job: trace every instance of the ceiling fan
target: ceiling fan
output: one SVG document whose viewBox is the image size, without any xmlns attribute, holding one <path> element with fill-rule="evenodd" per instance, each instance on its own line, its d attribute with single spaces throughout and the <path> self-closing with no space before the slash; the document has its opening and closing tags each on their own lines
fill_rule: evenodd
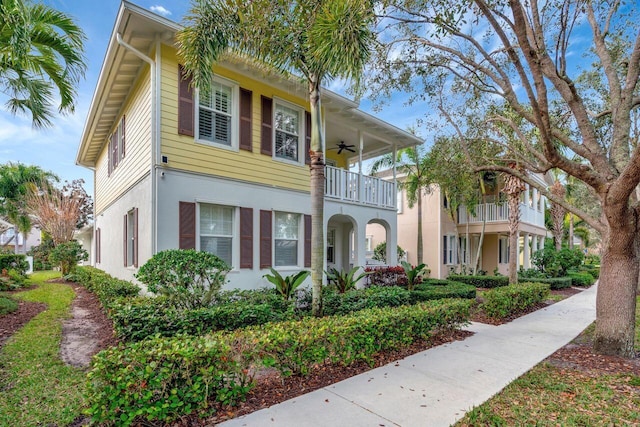
<svg viewBox="0 0 640 427">
<path fill-rule="evenodd" d="M 345 144 L 345 142 L 344 141 L 340 141 L 337 145 L 337 147 L 335 148 L 330 148 L 333 150 L 338 150 L 337 154 L 341 154 L 342 151 L 345 150 L 355 153 L 355 149 L 352 149 L 356 146 L 352 144 Z"/>
</svg>

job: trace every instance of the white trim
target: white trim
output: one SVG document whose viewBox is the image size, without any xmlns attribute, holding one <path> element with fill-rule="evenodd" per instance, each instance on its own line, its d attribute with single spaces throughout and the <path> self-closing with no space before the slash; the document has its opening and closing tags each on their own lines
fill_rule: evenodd
<svg viewBox="0 0 640 427">
<path fill-rule="evenodd" d="M 232 80 L 216 75 L 213 78 L 213 82 L 218 83 L 231 89 L 231 114 L 230 112 L 231 121 L 230 125 L 231 129 L 231 136 L 230 145 L 223 144 L 213 141 L 200 138 L 199 112 L 200 108 L 200 89 L 195 89 L 194 105 L 194 140 L 196 143 L 212 147 L 238 152 L 239 150 L 239 135 L 240 127 L 239 118 L 240 114 L 239 97 L 240 97 L 239 84 Z M 217 113 L 213 108 L 205 108 L 212 111 L 214 115 Z"/>
<path fill-rule="evenodd" d="M 296 212 L 273 210 L 272 221 L 272 267 L 277 270 L 296 269 L 302 268 L 304 259 L 304 214 Z M 298 226 L 297 244 L 296 265 L 288 265 L 276 266 L 276 240 L 294 240 L 292 239 L 276 239 L 276 230 L 275 226 L 276 222 L 276 216 L 278 213 L 283 214 L 288 214 L 297 216 Z"/>
<path fill-rule="evenodd" d="M 200 225 L 200 221 L 201 217 L 200 213 L 202 204 L 211 205 L 232 209 L 232 232 L 231 237 L 232 241 L 231 248 L 231 265 L 232 271 L 239 270 L 240 260 L 239 261 L 240 255 L 239 256 L 240 249 L 239 242 L 240 236 L 239 223 L 240 219 L 239 215 L 240 207 L 227 203 L 215 203 L 196 201 L 196 249 L 201 251 L 201 237 L 202 235 Z"/>
</svg>

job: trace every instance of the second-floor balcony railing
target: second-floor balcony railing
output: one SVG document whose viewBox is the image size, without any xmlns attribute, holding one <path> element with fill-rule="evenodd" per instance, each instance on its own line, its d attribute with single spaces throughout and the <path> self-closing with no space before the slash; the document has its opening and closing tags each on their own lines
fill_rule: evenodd
<svg viewBox="0 0 640 427">
<path fill-rule="evenodd" d="M 486 216 L 486 223 L 499 222 L 504 222 L 509 220 L 509 208 L 507 203 L 489 203 L 485 204 L 479 204 L 475 206 L 475 215 L 473 215 L 467 210 L 465 206 L 460 206 L 459 215 L 459 224 L 466 224 L 481 223 L 485 221 Z M 520 202 L 520 222 L 525 223 L 532 224 L 537 226 L 544 227 L 544 212 Z"/>
<path fill-rule="evenodd" d="M 396 186 L 394 182 L 388 181 L 375 177 L 363 175 L 344 169 L 329 166 L 325 166 L 325 198 L 388 208 L 396 208 Z"/>
</svg>

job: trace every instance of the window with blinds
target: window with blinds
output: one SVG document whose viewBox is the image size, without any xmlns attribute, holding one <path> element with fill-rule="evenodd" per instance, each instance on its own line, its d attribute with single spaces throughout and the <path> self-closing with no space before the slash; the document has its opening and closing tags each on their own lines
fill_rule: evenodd
<svg viewBox="0 0 640 427">
<path fill-rule="evenodd" d="M 202 141 L 229 146 L 232 146 L 232 127 L 234 106 L 234 88 L 217 81 L 213 82 L 209 92 L 201 91 L 199 95 L 198 110 L 198 139 Z"/>
<path fill-rule="evenodd" d="M 298 245 L 300 232 L 299 228 L 300 222 L 300 214 L 281 212 L 276 212 L 274 223 L 274 262 L 275 266 L 298 266 Z"/>
<path fill-rule="evenodd" d="M 298 162 L 299 145 L 301 129 L 300 124 L 301 110 L 276 103 L 274 117 L 275 139 L 275 157 Z"/>
<path fill-rule="evenodd" d="M 230 266 L 232 266 L 232 251 L 234 228 L 234 208 L 232 207 L 208 204 L 200 204 L 199 219 L 200 250 L 214 254 L 224 261 Z"/>
</svg>

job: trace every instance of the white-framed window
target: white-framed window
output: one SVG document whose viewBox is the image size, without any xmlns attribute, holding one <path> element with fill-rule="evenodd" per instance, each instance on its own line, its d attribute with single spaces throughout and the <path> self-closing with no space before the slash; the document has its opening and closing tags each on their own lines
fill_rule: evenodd
<svg viewBox="0 0 640 427">
<path fill-rule="evenodd" d="M 196 113 L 196 140 L 201 143 L 217 146 L 233 148 L 237 148 L 239 139 L 239 86 L 234 82 L 216 76 L 208 92 L 199 90 L 197 94 Z"/>
<path fill-rule="evenodd" d="M 501 264 L 507 264 L 509 261 L 509 238 L 505 236 L 501 236 L 499 239 L 499 258 L 498 262 Z"/>
<path fill-rule="evenodd" d="M 115 170 L 125 157 L 125 144 L 126 140 L 125 125 L 125 117 L 123 114 L 118 124 L 109 138 L 108 149 L 108 171 L 109 175 Z"/>
<path fill-rule="evenodd" d="M 365 238 L 365 251 L 369 252 L 373 252 L 373 235 L 366 235 Z"/>
<path fill-rule="evenodd" d="M 469 263 L 467 247 L 467 240 L 466 236 L 462 236 L 459 238 L 460 258 L 460 263 L 465 265 Z"/>
<path fill-rule="evenodd" d="M 448 265 L 457 264 L 457 241 L 455 235 L 443 235 L 443 264 Z"/>
<path fill-rule="evenodd" d="M 284 212 L 275 212 L 274 219 L 274 264 L 276 267 L 287 266 L 298 266 L 299 254 L 300 222 L 300 214 Z"/>
<path fill-rule="evenodd" d="M 327 263 L 335 263 L 335 234 L 336 230 L 331 228 L 330 227 L 327 231 Z"/>
<path fill-rule="evenodd" d="M 236 209 L 234 207 L 204 203 L 199 203 L 199 249 L 216 255 L 230 266 L 233 266 L 233 253 L 235 229 L 235 213 Z"/>
<path fill-rule="evenodd" d="M 274 158 L 287 161 L 299 163 L 304 161 L 304 156 L 300 154 L 304 152 L 303 146 L 304 142 L 304 129 L 303 125 L 304 113 L 303 109 L 294 105 L 276 99 L 274 107 L 274 118 L 273 122 L 274 136 Z"/>
</svg>

